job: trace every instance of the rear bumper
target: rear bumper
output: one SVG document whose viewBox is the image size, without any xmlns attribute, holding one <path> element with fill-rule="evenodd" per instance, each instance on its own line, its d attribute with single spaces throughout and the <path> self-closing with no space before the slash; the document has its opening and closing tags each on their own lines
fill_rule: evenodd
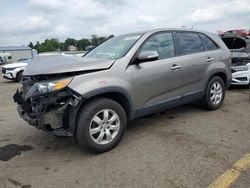
<svg viewBox="0 0 250 188">
<path fill-rule="evenodd" d="M 31 125 L 39 129 L 52 132 L 54 135 L 61 136 L 73 136 L 75 131 L 75 123 L 77 108 L 77 103 L 78 99 L 73 100 L 73 96 L 70 96 L 70 93 L 66 92 L 64 94 L 65 101 L 61 100 L 60 101 L 57 99 L 61 99 L 56 93 L 50 96 L 44 97 L 39 98 L 27 101 L 24 101 L 21 92 L 17 91 L 13 98 L 16 103 L 18 103 L 18 107 L 17 109 L 19 114 L 22 119 Z M 62 94 L 64 93 L 59 93 Z"/>
</svg>

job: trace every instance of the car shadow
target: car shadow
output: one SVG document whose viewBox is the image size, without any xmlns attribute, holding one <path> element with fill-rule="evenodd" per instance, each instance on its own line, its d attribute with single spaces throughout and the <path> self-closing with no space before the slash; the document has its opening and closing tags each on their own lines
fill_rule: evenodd
<svg viewBox="0 0 250 188">
<path fill-rule="evenodd" d="M 118 146 L 122 147 L 110 151 L 118 151 L 124 147 L 131 142 L 131 138 L 135 137 L 139 134 L 145 133 L 146 135 L 147 130 L 152 129 L 157 126 L 164 126 L 158 123 L 163 121 L 166 122 L 167 126 L 172 126 L 172 125 L 176 118 L 178 118 L 180 114 L 186 113 L 190 113 L 190 111 L 202 111 L 202 109 L 194 104 L 188 104 L 168 110 L 161 112 L 153 114 L 128 122 L 127 130 L 121 144 Z M 78 156 L 82 155 L 89 156 L 94 154 L 83 149 L 78 145 L 76 139 L 73 137 L 57 137 L 49 133 L 43 132 L 37 130 L 34 134 L 27 136 L 24 142 L 25 144 L 32 143 L 32 147 L 41 150 L 38 152 L 43 152 L 52 154 L 61 153 L 72 153 Z"/>
<path fill-rule="evenodd" d="M 233 85 L 232 84 L 229 88 L 229 90 L 249 90 L 250 88 L 249 86 Z"/>
</svg>

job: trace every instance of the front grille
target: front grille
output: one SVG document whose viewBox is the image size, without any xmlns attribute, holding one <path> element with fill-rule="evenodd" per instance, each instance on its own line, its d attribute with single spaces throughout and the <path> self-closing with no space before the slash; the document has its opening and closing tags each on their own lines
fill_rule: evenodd
<svg viewBox="0 0 250 188">
<path fill-rule="evenodd" d="M 6 73 L 6 69 L 4 68 L 2 68 L 2 74 L 5 74 Z"/>
<path fill-rule="evenodd" d="M 250 60 L 248 59 L 232 59 L 232 65 L 235 66 L 243 66 L 247 64 L 248 63 L 250 63 Z"/>
</svg>

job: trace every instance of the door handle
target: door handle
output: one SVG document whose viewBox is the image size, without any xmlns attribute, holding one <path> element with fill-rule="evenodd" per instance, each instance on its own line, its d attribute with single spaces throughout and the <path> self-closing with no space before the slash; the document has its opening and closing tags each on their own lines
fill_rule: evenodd
<svg viewBox="0 0 250 188">
<path fill-rule="evenodd" d="M 208 62 L 210 62 L 214 60 L 214 58 L 209 57 L 205 60 Z"/>
<path fill-rule="evenodd" d="M 179 65 L 173 64 L 171 68 L 169 69 L 173 70 L 177 70 L 181 68 L 181 66 Z"/>
</svg>

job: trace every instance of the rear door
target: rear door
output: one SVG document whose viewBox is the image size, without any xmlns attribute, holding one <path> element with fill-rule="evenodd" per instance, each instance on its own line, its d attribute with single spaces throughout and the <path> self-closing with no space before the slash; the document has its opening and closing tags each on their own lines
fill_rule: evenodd
<svg viewBox="0 0 250 188">
<path fill-rule="evenodd" d="M 148 38 L 139 50 L 141 51 L 157 51 L 159 55 L 158 60 L 146 62 L 141 63 L 137 65 L 132 65 L 133 77 L 133 89 L 135 100 L 135 107 L 138 109 L 144 109 L 167 103 L 171 101 L 177 102 L 176 101 L 180 100 L 181 92 L 181 77 L 179 69 L 181 65 L 178 58 L 175 55 L 175 49 L 172 32 L 165 32 L 156 34 Z"/>
<path fill-rule="evenodd" d="M 175 33 L 178 55 L 181 57 L 182 61 L 181 77 L 182 87 L 182 96 L 190 100 L 194 99 L 190 96 L 196 97 L 200 97 L 204 89 L 204 76 L 209 64 L 213 62 L 215 58 L 213 53 L 207 51 L 202 41 L 201 37 L 198 33 L 194 32 L 183 31 L 179 31 Z"/>
</svg>

